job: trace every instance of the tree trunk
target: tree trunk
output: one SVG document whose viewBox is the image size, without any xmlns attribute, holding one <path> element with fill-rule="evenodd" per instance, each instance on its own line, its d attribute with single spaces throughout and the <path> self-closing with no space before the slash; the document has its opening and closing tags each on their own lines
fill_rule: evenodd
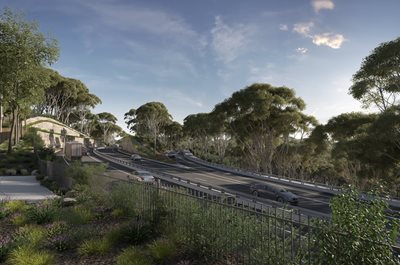
<svg viewBox="0 0 400 265">
<path fill-rule="evenodd" d="M 16 110 L 13 110 L 12 113 L 12 119 L 11 126 L 9 134 L 8 149 L 8 153 L 9 155 L 12 151 L 13 142 L 13 138 L 15 127 L 15 116 Z"/>
</svg>

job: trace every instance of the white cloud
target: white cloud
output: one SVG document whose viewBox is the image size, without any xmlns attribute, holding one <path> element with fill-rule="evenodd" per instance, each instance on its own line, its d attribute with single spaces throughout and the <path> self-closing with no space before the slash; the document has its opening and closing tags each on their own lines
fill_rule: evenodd
<svg viewBox="0 0 400 265">
<path fill-rule="evenodd" d="M 322 33 L 324 34 L 316 35 L 312 36 L 312 39 L 313 43 L 319 46 L 321 45 L 325 45 L 331 48 L 335 49 L 339 49 L 342 45 L 345 40 L 344 36 L 340 34 L 326 33 Z"/>
<path fill-rule="evenodd" d="M 298 47 L 300 48 L 296 48 L 296 52 L 301 53 L 299 54 L 304 54 L 308 52 L 308 49 L 303 47 Z"/>
<path fill-rule="evenodd" d="M 212 41 L 212 47 L 217 55 L 217 59 L 225 63 L 229 63 L 236 59 L 245 49 L 250 42 L 252 37 L 254 34 L 254 28 L 248 25 L 239 24 L 230 26 L 230 25 L 225 24 L 221 17 L 217 16 L 215 19 L 215 26 L 211 29 Z"/>
<path fill-rule="evenodd" d="M 332 0 L 311 0 L 313 1 L 311 3 L 313 7 L 315 12 L 317 13 L 321 10 L 325 9 L 329 10 L 333 10 L 335 6 Z"/>
<path fill-rule="evenodd" d="M 303 23 L 298 23 L 294 24 L 293 29 L 294 32 L 296 32 L 301 35 L 306 36 L 308 37 L 310 32 L 314 25 L 314 23 L 312 22 L 305 22 Z"/>
<path fill-rule="evenodd" d="M 345 40 L 344 36 L 341 34 L 328 33 L 316 34 L 311 34 L 311 31 L 314 26 L 314 22 L 305 22 L 303 23 L 298 23 L 293 25 L 293 31 L 305 37 L 312 39 L 312 42 L 318 46 L 324 45 L 334 49 L 339 49 L 342 45 Z M 308 51 L 296 50 L 297 51 L 303 53 L 307 52 Z"/>
<path fill-rule="evenodd" d="M 138 31 L 156 35 L 172 39 L 177 42 L 184 45 L 202 49 L 206 46 L 204 37 L 196 32 L 182 17 L 162 10 L 139 7 L 129 4 L 121 5 L 104 2 L 103 3 L 88 1 L 82 2 L 82 5 L 97 13 L 100 19 L 100 23 L 104 24 L 118 30 L 133 32 Z"/>
<path fill-rule="evenodd" d="M 287 31 L 288 30 L 288 26 L 285 24 L 280 24 L 279 27 L 280 30 L 283 31 Z"/>
</svg>

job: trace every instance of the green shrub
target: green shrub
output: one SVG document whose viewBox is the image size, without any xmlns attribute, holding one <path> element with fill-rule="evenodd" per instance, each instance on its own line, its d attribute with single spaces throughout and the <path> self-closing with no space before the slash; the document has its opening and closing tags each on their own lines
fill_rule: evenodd
<svg viewBox="0 0 400 265">
<path fill-rule="evenodd" d="M 54 260 L 55 260 L 54 256 L 48 252 L 44 251 L 39 251 L 27 246 L 21 246 L 23 247 L 18 247 L 11 252 L 10 254 L 9 263 L 12 265 L 47 265 L 54 264 Z"/>
<path fill-rule="evenodd" d="M 89 209 L 85 207 L 79 205 L 74 207 L 74 211 L 77 215 L 81 219 L 83 223 L 87 223 L 94 220 L 95 216 L 93 212 Z"/>
<path fill-rule="evenodd" d="M 17 245 L 22 246 L 28 246 L 31 248 L 38 248 L 42 246 L 45 241 L 47 237 L 47 232 L 45 228 L 39 226 L 27 225 L 23 227 L 20 227 L 16 234 L 15 241 Z"/>
<path fill-rule="evenodd" d="M 13 214 L 13 216 L 11 218 L 11 222 L 16 226 L 22 226 L 28 223 L 29 221 L 29 220 L 26 214 L 18 212 L 18 213 Z"/>
<path fill-rule="evenodd" d="M 164 262 L 172 261 L 176 256 L 177 254 L 177 248 L 175 244 L 170 240 L 166 239 L 159 239 L 148 245 L 150 254 L 157 263 L 157 264 L 161 264 Z"/>
<path fill-rule="evenodd" d="M 124 250 L 118 255 L 116 265 L 151 265 L 152 263 L 148 257 L 141 251 L 131 247 L 131 248 L 126 249 Z"/>
<path fill-rule="evenodd" d="M 119 229 L 119 233 L 121 237 L 119 238 L 119 242 L 122 243 L 126 243 L 136 245 L 141 244 L 147 242 L 151 240 L 155 237 L 154 232 L 151 225 L 143 221 L 139 221 L 135 222 L 129 222 L 121 225 Z"/>
<path fill-rule="evenodd" d="M 119 209 L 115 209 L 111 212 L 111 216 L 115 217 L 116 218 L 121 218 L 125 216 L 124 211 L 125 210 Z"/>
<path fill-rule="evenodd" d="M 45 202 L 40 204 L 34 205 L 28 208 L 26 213 L 29 220 L 37 224 L 43 224 L 51 222 L 54 220 L 56 212 L 56 208 L 55 207 L 52 203 L 48 202 Z"/>
<path fill-rule="evenodd" d="M 109 243 L 110 245 L 115 246 L 124 241 L 124 236 L 123 231 L 120 227 L 116 227 L 118 228 L 115 228 L 106 233 L 104 237 Z"/>
<path fill-rule="evenodd" d="M 67 234 L 58 234 L 60 235 L 55 235 L 48 238 L 46 246 L 59 252 L 62 252 L 71 249 L 75 247 L 75 243 L 74 238 Z"/>
<path fill-rule="evenodd" d="M 332 216 L 331 222 L 321 222 L 317 223 L 317 229 L 314 229 L 315 237 L 315 249 L 317 250 L 312 253 L 313 257 L 321 262 L 321 264 L 347 264 L 351 265 L 362 264 L 383 264 L 387 265 L 392 264 L 399 264 L 400 260 L 392 255 L 392 244 L 395 244 L 397 239 L 398 221 L 394 219 L 389 220 L 386 215 L 388 208 L 388 203 L 377 194 L 371 193 L 367 201 L 362 199 L 360 193 L 351 189 L 334 197 L 331 202 Z"/>
<path fill-rule="evenodd" d="M 27 205 L 25 201 L 17 200 L 13 200 L 15 201 L 9 201 L 5 203 L 3 207 L 5 211 L 9 212 L 10 213 L 14 213 L 19 211 L 23 211 L 27 209 Z"/>
<path fill-rule="evenodd" d="M 63 233 L 67 232 L 70 228 L 68 224 L 64 221 L 57 221 L 51 224 L 47 225 L 46 224 L 47 235 L 50 237 L 63 234 Z"/>
<path fill-rule="evenodd" d="M 86 240 L 79 246 L 78 251 L 78 253 L 82 255 L 96 255 L 94 254 L 102 255 L 106 254 L 111 248 L 111 246 L 109 242 L 105 239 L 88 239 L 90 240 Z"/>
<path fill-rule="evenodd" d="M 69 176 L 73 179 L 75 184 L 78 184 L 85 185 L 89 184 L 90 178 L 96 175 L 100 174 L 104 172 L 106 168 L 106 166 L 102 164 L 97 165 L 93 165 L 83 164 L 78 161 L 76 161 L 71 164 L 68 168 L 66 174 Z"/>
<path fill-rule="evenodd" d="M 6 260 L 7 258 L 7 256 L 10 251 L 12 247 L 12 243 L 13 243 L 11 236 L 7 235 L 2 235 L 0 238 L 0 264 Z"/>
</svg>

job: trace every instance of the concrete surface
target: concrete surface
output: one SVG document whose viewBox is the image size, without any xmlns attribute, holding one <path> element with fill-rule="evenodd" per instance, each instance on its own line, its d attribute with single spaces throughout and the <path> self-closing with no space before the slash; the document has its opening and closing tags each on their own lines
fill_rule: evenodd
<svg viewBox="0 0 400 265">
<path fill-rule="evenodd" d="M 58 197 L 55 194 L 45 187 L 41 186 L 34 176 L 0 176 L 0 200 L 18 200 L 35 201 L 48 199 Z"/>
</svg>

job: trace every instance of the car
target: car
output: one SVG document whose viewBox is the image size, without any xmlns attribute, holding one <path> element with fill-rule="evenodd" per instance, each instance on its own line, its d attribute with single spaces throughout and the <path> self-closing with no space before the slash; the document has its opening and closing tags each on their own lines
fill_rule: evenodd
<svg viewBox="0 0 400 265">
<path fill-rule="evenodd" d="M 193 156 L 193 153 L 189 150 L 186 149 L 179 152 L 179 153 L 186 156 Z"/>
<path fill-rule="evenodd" d="M 298 204 L 299 197 L 293 193 L 287 190 L 280 186 L 267 183 L 255 183 L 251 185 L 250 186 L 250 190 L 253 195 L 257 197 L 259 196 L 266 195 L 273 195 L 277 201 L 284 203 L 289 203 L 294 205 Z"/>
<path fill-rule="evenodd" d="M 173 151 L 169 151 L 168 153 L 167 151 L 165 155 L 169 158 L 176 158 L 177 154 L 177 152 Z"/>
<path fill-rule="evenodd" d="M 140 161 L 142 158 L 140 155 L 136 154 L 132 154 L 131 157 L 132 160 L 136 161 Z"/>
<path fill-rule="evenodd" d="M 138 181 L 146 183 L 150 183 L 151 184 L 155 182 L 155 180 L 154 176 L 150 172 L 143 170 L 136 170 L 131 173 L 133 174 L 135 179 Z"/>
</svg>

